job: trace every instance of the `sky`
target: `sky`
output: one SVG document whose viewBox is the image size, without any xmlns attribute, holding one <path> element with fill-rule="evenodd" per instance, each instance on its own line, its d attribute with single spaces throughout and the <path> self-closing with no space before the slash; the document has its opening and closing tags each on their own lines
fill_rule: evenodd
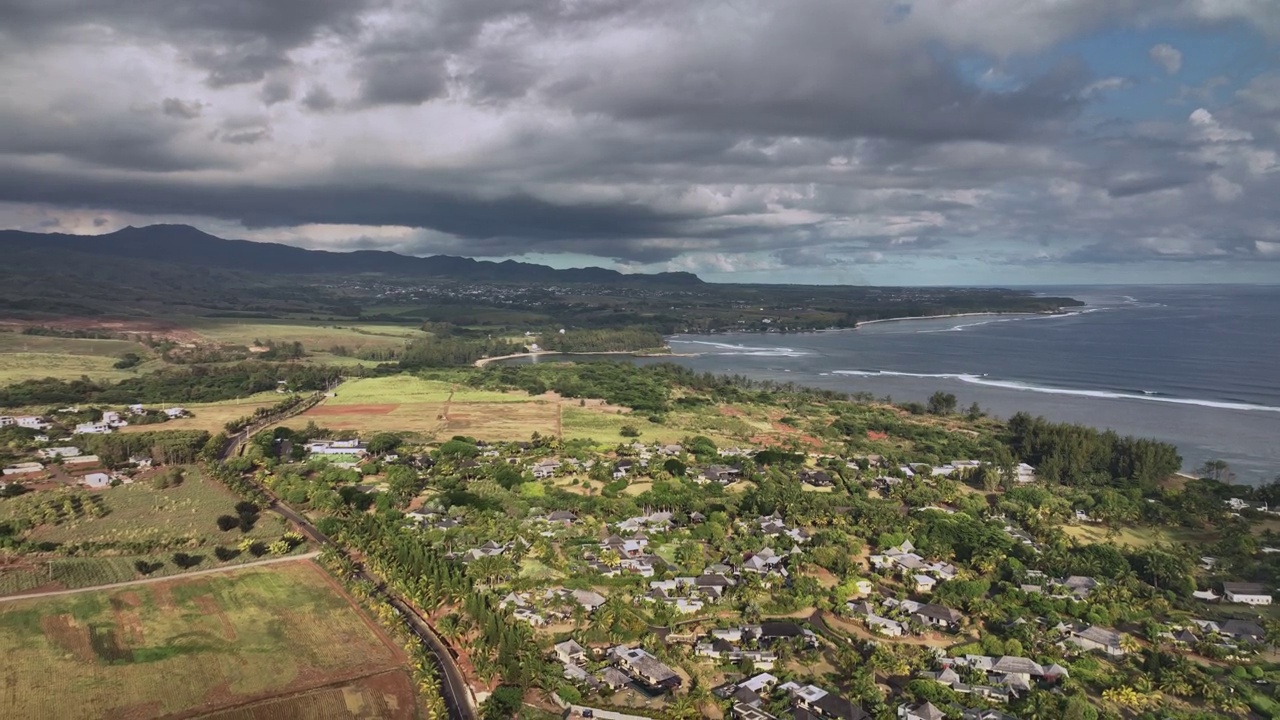
<svg viewBox="0 0 1280 720">
<path fill-rule="evenodd" d="M 92 234 L 159 222 L 187 223 L 220 236 L 335 250 L 375 249 L 535 261 L 559 267 L 594 265 L 638 272 L 689 270 L 711 281 L 885 284 L 1280 282 L 1280 6 L 1273 0 L 563 0 L 0 0 L 0 228 Z"/>
</svg>

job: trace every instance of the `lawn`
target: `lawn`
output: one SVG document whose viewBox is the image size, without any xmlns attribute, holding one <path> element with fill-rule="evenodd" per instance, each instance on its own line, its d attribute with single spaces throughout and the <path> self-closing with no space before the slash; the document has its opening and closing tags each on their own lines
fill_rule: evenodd
<svg viewBox="0 0 1280 720">
<path fill-rule="evenodd" d="M 188 571 L 174 564 L 172 556 L 175 551 L 185 552 L 192 557 L 194 570 L 237 564 L 257 559 L 252 553 L 242 553 L 226 561 L 218 561 L 213 552 L 218 545 L 233 549 L 245 537 L 265 544 L 278 539 L 289 529 L 281 517 L 261 512 L 247 534 L 238 528 L 222 533 L 215 523 L 220 515 L 236 515 L 235 506 L 238 499 L 214 481 L 205 479 L 193 468 L 180 486 L 159 490 L 146 480 L 93 492 L 108 512 L 100 518 L 84 517 L 59 525 L 41 524 L 26 535 L 31 541 L 83 547 L 75 557 L 27 556 L 28 563 L 0 572 L 0 596 L 39 589 L 72 589 L 132 580 L 142 577 L 134 563 L 140 559 L 155 566 L 149 576 L 173 575 Z M 41 491 L 6 501 L 0 508 L 0 519 L 10 518 L 21 511 L 25 503 L 42 500 L 60 491 Z"/>
<path fill-rule="evenodd" d="M 125 720 L 175 714 L 198 714 L 300 693 L 403 667 L 404 656 L 364 617 L 321 570 L 310 562 L 300 561 L 261 569 L 251 569 L 119 589 L 0 604 L 0 653 L 6 660 L 5 716 L 36 720 L 81 717 L 110 717 Z M 343 718 L 357 716 L 338 693 L 306 716 Z M 401 707 L 392 717 L 414 717 L 410 697 L 390 697 L 388 705 Z M 247 715 L 240 713 L 225 717 L 272 717 L 275 713 Z"/>
<path fill-rule="evenodd" d="M 665 443 L 677 441 L 689 433 L 685 430 L 662 424 L 649 423 L 646 418 L 628 414 L 613 414 L 569 405 L 563 409 L 563 439 L 590 439 L 599 444 L 613 445 L 638 441 L 649 443 L 657 441 Z M 638 438 L 625 437 L 619 432 L 627 424 L 639 430 L 641 434 Z"/>
<path fill-rule="evenodd" d="M 144 358 L 148 357 L 149 351 L 139 343 L 123 340 L 67 338 L 40 336 L 6 332 L 0 332 L 0 384 L 9 384 L 31 379 L 51 377 L 62 379 L 77 379 L 86 375 L 95 380 L 118 380 L 135 376 L 139 370 L 146 370 L 148 366 L 126 370 L 117 370 L 112 366 L 124 353 L 133 352 Z"/>
</svg>

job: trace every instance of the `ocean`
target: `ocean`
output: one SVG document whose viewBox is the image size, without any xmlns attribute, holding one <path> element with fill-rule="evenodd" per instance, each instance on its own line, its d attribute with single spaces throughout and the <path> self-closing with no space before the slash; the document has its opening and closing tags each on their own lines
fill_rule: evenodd
<svg viewBox="0 0 1280 720">
<path fill-rule="evenodd" d="M 1256 484 L 1280 476 L 1280 286 L 1202 286 L 1113 286 L 1036 288 L 1046 294 L 1076 297 L 1087 305 L 1059 315 L 995 315 L 869 323 L 855 330 L 792 334 L 722 334 L 670 338 L 674 353 L 697 355 L 673 359 L 695 369 L 891 397 L 894 401 L 923 400 L 937 390 L 956 394 L 962 409 L 974 401 L 991 414 L 1006 417 L 1019 411 L 1177 444 L 1188 471 L 1213 458 L 1229 462 L 1238 482 Z"/>
</svg>

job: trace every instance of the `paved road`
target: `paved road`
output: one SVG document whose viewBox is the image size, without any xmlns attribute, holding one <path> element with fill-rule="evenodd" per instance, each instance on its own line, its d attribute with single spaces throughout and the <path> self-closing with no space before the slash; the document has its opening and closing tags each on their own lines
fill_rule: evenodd
<svg viewBox="0 0 1280 720">
<path fill-rule="evenodd" d="M 471 691 L 447 646 L 421 616 L 408 604 L 392 593 L 383 580 L 361 567 L 356 573 L 360 578 L 372 584 L 390 605 L 397 610 L 407 623 L 410 629 L 428 648 L 434 656 L 442 683 L 442 692 L 450 717 L 455 720 L 476 720 L 478 716 Z M 262 488 L 272 499 L 270 508 L 292 522 L 314 541 L 320 544 L 338 547 L 333 541 L 312 524 L 307 518 L 273 496 L 267 489 Z"/>
<path fill-rule="evenodd" d="M 65 590 L 53 591 L 0 597 L 0 603 L 14 601 L 61 596 L 87 592 L 111 590 L 113 589 L 185 579 L 190 577 L 237 571 L 245 568 L 311 559 L 318 557 L 320 552 L 314 551 L 306 554 L 272 558 L 234 565 L 195 571 L 174 575 L 134 580 L 110 584 Z"/>
</svg>

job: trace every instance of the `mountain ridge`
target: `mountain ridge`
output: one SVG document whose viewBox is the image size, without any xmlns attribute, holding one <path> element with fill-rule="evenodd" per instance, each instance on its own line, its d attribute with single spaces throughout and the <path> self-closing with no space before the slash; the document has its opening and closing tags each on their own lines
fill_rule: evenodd
<svg viewBox="0 0 1280 720">
<path fill-rule="evenodd" d="M 382 250 L 333 251 L 308 249 L 277 243 L 221 238 L 189 225 L 160 224 L 140 227 L 128 226 L 104 235 L 79 235 L 64 233 L 38 233 L 15 230 L 0 230 L 0 249 L 11 251 L 63 251 L 125 259 L 142 259 L 236 271 L 282 273 L 299 275 L 316 274 L 371 273 L 424 278 L 523 283 L 619 283 L 639 285 L 700 285 L 705 282 L 690 272 L 630 274 L 599 267 L 560 269 L 512 260 L 491 261 L 451 255 L 413 256 Z"/>
</svg>

